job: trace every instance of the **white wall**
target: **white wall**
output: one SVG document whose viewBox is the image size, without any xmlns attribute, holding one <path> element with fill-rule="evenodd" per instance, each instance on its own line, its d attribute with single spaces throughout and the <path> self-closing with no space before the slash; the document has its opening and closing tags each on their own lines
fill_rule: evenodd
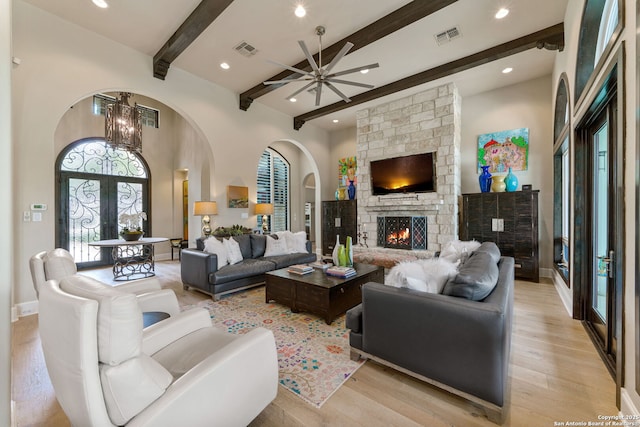
<svg viewBox="0 0 640 427">
<path fill-rule="evenodd" d="M 615 60 L 616 52 L 622 49 L 625 53 L 624 69 L 625 79 L 618 82 L 619 96 L 623 97 L 625 105 L 624 179 L 625 219 L 625 250 L 623 255 L 624 275 L 623 317 L 624 327 L 624 336 L 622 346 L 619 342 L 618 348 L 624 348 L 624 386 L 622 390 L 621 411 L 625 414 L 638 414 L 640 410 L 640 396 L 636 391 L 635 371 L 636 367 L 636 357 L 635 352 L 637 328 L 635 317 L 635 283 L 638 279 L 635 275 L 636 258 L 635 235 L 638 226 L 635 222 L 636 190 L 636 141 L 638 137 L 636 129 L 637 99 L 637 54 L 636 37 L 637 19 L 636 0 L 622 0 L 624 7 L 625 27 L 614 48 L 613 53 L 607 60 L 607 65 Z M 565 50 L 557 56 L 552 77 L 554 102 L 558 83 L 562 73 L 566 73 L 568 78 L 570 101 L 570 121 L 572 130 L 590 102 L 584 102 L 576 107 L 575 91 L 574 87 L 577 51 L 581 21 L 585 0 L 569 0 L 565 16 Z M 586 92 L 587 100 L 593 99 L 597 86 Z M 573 140 L 570 152 L 573 159 Z M 574 166 L 572 161 L 571 169 L 574 176 Z M 569 291 L 568 299 L 573 297 Z"/>
<path fill-rule="evenodd" d="M 14 193 L 13 186 L 13 171 L 12 167 L 13 159 L 12 137 L 11 88 L 11 18 L 12 0 L 0 0 L 0 95 L 0 148 L 4 154 L 0 158 L 0 181 L 2 188 L 0 192 L 0 233 L 10 242 L 14 242 L 13 214 L 12 210 Z M 0 425 L 11 426 L 11 318 L 13 274 L 15 270 L 13 263 L 13 245 L 7 244 L 0 246 Z"/>
<path fill-rule="evenodd" d="M 238 182 L 255 182 L 257 158 L 268 145 L 282 140 L 295 142 L 313 158 L 313 166 L 319 171 L 318 190 L 327 182 L 326 171 L 331 170 L 328 149 L 328 133 L 308 123 L 299 131 L 293 131 L 291 118 L 255 102 L 247 112 L 239 110 L 237 95 L 172 66 L 165 82 L 152 77 L 151 58 L 59 19 L 19 0 L 15 0 L 13 15 L 13 54 L 22 58 L 22 64 L 14 71 L 13 82 L 14 144 L 16 155 L 12 166 L 20 178 L 15 185 L 14 213 L 20 213 L 35 201 L 55 207 L 54 178 L 55 147 L 54 135 L 61 118 L 70 106 L 96 92 L 115 91 L 130 91 L 156 100 L 175 110 L 210 145 L 213 159 L 205 165 L 211 169 L 210 197 L 219 202 L 220 212 L 215 221 L 220 224 L 237 223 L 235 210 L 225 208 L 226 186 Z M 35 298 L 28 270 L 28 259 L 35 252 L 54 247 L 53 211 L 49 210 L 41 223 L 23 223 L 18 216 L 11 223 L 16 235 L 12 247 L 15 258 L 15 303 L 27 302 Z M 249 195 L 255 197 L 255 191 Z"/>
<path fill-rule="evenodd" d="M 461 185 L 462 193 L 479 193 L 477 162 L 477 139 L 480 134 L 519 128 L 529 128 L 530 145 L 528 170 L 513 172 L 518 177 L 520 189 L 523 184 L 531 184 L 534 190 L 539 190 L 539 241 L 540 267 L 550 269 L 553 264 L 553 175 L 549 171 L 553 152 L 551 78 L 548 76 L 468 97 L 463 97 L 462 102 Z"/>
</svg>

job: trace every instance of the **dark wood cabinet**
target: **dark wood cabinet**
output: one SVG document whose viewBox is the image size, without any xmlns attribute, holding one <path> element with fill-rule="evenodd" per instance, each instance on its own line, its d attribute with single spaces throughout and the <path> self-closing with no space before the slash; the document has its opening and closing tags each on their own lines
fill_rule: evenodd
<svg viewBox="0 0 640 427">
<path fill-rule="evenodd" d="M 504 256 L 511 256 L 515 258 L 516 269 L 514 274 L 518 278 L 538 282 L 539 278 L 538 219 L 538 191 L 498 192 L 463 194 L 462 199 L 463 205 L 462 209 L 461 240 L 491 241 L 496 243 Z"/>
<path fill-rule="evenodd" d="M 322 201 L 322 253 L 329 256 L 332 254 L 336 241 L 336 235 L 340 235 L 340 243 L 345 244 L 346 236 L 352 236 L 352 244 L 357 244 L 357 201 L 353 200 Z"/>
</svg>

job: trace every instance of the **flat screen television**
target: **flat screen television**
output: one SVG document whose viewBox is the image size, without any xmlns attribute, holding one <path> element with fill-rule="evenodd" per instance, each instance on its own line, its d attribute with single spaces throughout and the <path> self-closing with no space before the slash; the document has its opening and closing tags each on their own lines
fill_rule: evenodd
<svg viewBox="0 0 640 427">
<path fill-rule="evenodd" d="M 398 193 L 410 193 L 431 192 L 436 191 L 435 158 L 435 154 L 432 152 L 373 161 L 370 162 L 370 168 L 372 195 L 382 195 Z"/>
</svg>

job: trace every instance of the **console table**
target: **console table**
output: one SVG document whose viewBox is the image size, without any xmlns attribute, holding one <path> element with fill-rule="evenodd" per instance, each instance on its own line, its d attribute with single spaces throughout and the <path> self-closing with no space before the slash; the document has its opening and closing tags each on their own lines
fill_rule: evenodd
<svg viewBox="0 0 640 427">
<path fill-rule="evenodd" d="M 105 247 L 112 247 L 113 269 L 114 280 L 118 281 L 138 279 L 155 276 L 154 265 L 154 245 L 158 243 L 165 242 L 170 239 L 162 237 L 150 237 L 148 238 L 142 238 L 136 241 L 126 241 L 122 239 L 116 239 L 102 240 L 89 243 L 90 246 Z"/>
</svg>

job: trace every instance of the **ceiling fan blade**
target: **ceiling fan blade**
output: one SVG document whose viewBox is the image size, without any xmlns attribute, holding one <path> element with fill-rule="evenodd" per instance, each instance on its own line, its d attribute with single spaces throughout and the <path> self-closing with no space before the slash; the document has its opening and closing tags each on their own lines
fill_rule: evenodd
<svg viewBox="0 0 640 427">
<path fill-rule="evenodd" d="M 309 75 L 313 76 L 313 74 L 307 71 L 297 68 L 293 67 L 271 60 L 267 60 L 267 62 L 274 64 L 299 74 L 304 75 Z"/>
<path fill-rule="evenodd" d="M 286 99 L 289 100 L 310 87 L 316 83 L 317 82 L 313 81 L 312 82 L 306 85 L 300 89 L 296 91 L 287 97 Z"/>
<path fill-rule="evenodd" d="M 347 103 L 351 101 L 350 99 L 334 86 L 329 82 L 325 80 L 324 83 L 325 85 L 343 99 Z"/>
<path fill-rule="evenodd" d="M 375 86 L 373 85 L 356 82 L 343 80 L 339 79 L 329 78 L 331 79 L 325 79 L 325 82 L 330 81 L 328 82 L 335 83 L 344 84 L 361 87 L 366 88 L 374 88 Z"/>
<path fill-rule="evenodd" d="M 315 106 L 319 106 L 320 105 L 322 86 L 322 82 L 318 82 L 316 87 L 316 91 Z"/>
<path fill-rule="evenodd" d="M 298 42 L 306 58 L 313 70 L 317 75 L 321 74 L 317 64 L 313 57 L 310 53 L 304 41 L 300 40 Z"/>
<path fill-rule="evenodd" d="M 328 74 L 333 67 L 347 54 L 350 49 L 354 46 L 353 43 L 347 42 L 343 47 L 327 66 L 325 70 L 325 74 Z"/>
<path fill-rule="evenodd" d="M 367 69 L 379 68 L 379 64 L 378 63 L 374 63 L 374 64 L 367 65 L 349 69 L 328 75 L 326 77 L 330 78 L 348 74 L 356 72 Z"/>
<path fill-rule="evenodd" d="M 315 80 L 310 76 L 305 78 L 291 79 L 276 80 L 270 81 L 265 81 L 262 83 L 266 85 L 277 84 L 285 84 L 293 82 Z"/>
</svg>

